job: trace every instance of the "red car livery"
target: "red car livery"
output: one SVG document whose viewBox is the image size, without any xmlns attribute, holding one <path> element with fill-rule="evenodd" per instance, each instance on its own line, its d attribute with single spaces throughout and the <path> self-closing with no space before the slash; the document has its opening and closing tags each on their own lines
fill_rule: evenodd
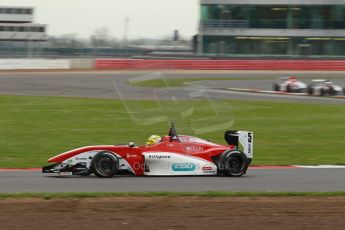
<svg viewBox="0 0 345 230">
<path fill-rule="evenodd" d="M 104 145 L 83 147 L 66 152 L 51 158 L 47 161 L 55 164 L 43 167 L 42 173 L 58 173 L 61 175 L 80 175 L 87 176 L 93 174 L 99 177 L 112 177 L 116 175 L 157 176 L 180 176 L 203 175 L 212 175 L 241 176 L 246 173 L 253 156 L 253 132 L 229 130 L 225 132 L 225 139 L 228 145 L 219 145 L 203 139 L 191 136 L 182 135 L 178 136 L 173 124 L 168 135 L 163 137 L 161 141 L 155 145 L 145 146 L 135 146 L 133 142 L 126 145 Z"/>
</svg>

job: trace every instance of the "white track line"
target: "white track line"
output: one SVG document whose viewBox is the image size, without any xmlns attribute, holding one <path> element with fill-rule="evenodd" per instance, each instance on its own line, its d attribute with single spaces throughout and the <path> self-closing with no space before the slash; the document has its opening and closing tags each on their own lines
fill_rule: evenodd
<svg viewBox="0 0 345 230">
<path fill-rule="evenodd" d="M 293 165 L 298 168 L 303 168 L 318 169 L 344 169 L 345 167 L 345 165 L 313 165 L 307 166 L 297 165 Z"/>
</svg>

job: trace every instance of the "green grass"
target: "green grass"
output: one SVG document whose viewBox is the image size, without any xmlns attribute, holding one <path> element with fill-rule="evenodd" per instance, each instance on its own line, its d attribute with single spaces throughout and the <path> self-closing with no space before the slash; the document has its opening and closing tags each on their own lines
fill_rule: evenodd
<svg viewBox="0 0 345 230">
<path fill-rule="evenodd" d="M 126 143 L 131 139 L 138 144 L 144 143 L 148 136 L 152 134 L 165 135 L 169 127 L 168 120 L 172 120 L 176 122 L 178 132 L 208 138 L 217 143 L 226 143 L 223 139 L 223 132 L 228 129 L 252 130 L 255 134 L 254 157 L 253 165 L 327 164 L 345 164 L 345 107 L 341 105 L 327 105 L 296 103 L 218 100 L 213 102 L 211 108 L 208 101 L 198 101 L 162 102 L 159 108 L 155 108 L 156 104 L 152 101 L 126 101 L 127 106 L 131 111 L 129 116 L 122 102 L 118 100 L 77 98 L 8 96 L 0 96 L 0 167 L 39 167 L 46 164 L 48 158 L 67 150 L 87 145 L 111 144 Z M 211 128 L 218 123 L 220 130 L 204 133 L 203 128 Z M 217 108 L 218 114 L 212 113 L 212 108 Z M 155 119 L 162 122 L 155 124 L 151 124 Z M 148 123 L 143 126 L 135 123 Z"/>
<path fill-rule="evenodd" d="M 274 78 L 263 77 L 249 78 L 242 78 L 238 77 L 236 78 L 216 77 L 211 77 L 205 78 L 193 78 L 173 79 L 157 79 L 151 80 L 139 81 L 129 82 L 130 85 L 140 86 L 149 87 L 177 87 L 182 86 L 186 83 L 188 82 L 199 81 L 210 80 L 214 81 L 225 80 L 231 81 L 232 80 L 264 80 L 271 79 L 273 80 Z"/>
<path fill-rule="evenodd" d="M 37 198 L 49 200 L 49 199 L 70 198 L 84 198 L 117 197 L 186 197 L 190 196 L 209 197 L 274 197 L 283 197 L 300 196 L 298 197 L 307 196 L 319 197 L 340 196 L 345 196 L 345 192 L 235 192 L 216 191 L 212 192 L 137 192 L 127 193 L 123 192 L 115 193 L 0 193 L 0 199 L 7 199 L 30 198 Z"/>
</svg>

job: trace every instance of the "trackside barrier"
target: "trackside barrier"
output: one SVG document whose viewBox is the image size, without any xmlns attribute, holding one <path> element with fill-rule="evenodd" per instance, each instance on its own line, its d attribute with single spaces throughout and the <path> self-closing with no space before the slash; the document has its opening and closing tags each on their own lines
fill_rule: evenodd
<svg viewBox="0 0 345 230">
<path fill-rule="evenodd" d="M 345 70 L 345 61 L 339 60 L 154 60 L 132 59 L 97 59 L 95 62 L 95 68 L 98 69 L 166 69 L 189 70 L 339 70 L 337 71 Z"/>
<path fill-rule="evenodd" d="M 0 59 L 0 70 L 10 70 L 31 69 L 70 69 L 71 67 L 70 60 L 66 59 Z"/>
<path fill-rule="evenodd" d="M 73 58 L 75 59 L 70 59 L 70 65 L 71 69 L 86 69 L 84 70 L 90 69 L 94 69 L 94 60 L 89 58 Z"/>
</svg>

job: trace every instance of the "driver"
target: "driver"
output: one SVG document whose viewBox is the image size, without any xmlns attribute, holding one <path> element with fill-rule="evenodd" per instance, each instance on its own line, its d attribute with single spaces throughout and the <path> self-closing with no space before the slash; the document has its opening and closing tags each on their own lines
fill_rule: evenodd
<svg viewBox="0 0 345 230">
<path fill-rule="evenodd" d="M 163 140 L 162 139 L 160 136 L 156 135 L 151 135 L 148 139 L 146 143 L 147 146 L 151 146 L 159 143 Z"/>
<path fill-rule="evenodd" d="M 297 81 L 297 78 L 293 76 L 291 77 L 290 77 L 288 81 L 292 83 Z"/>
</svg>

